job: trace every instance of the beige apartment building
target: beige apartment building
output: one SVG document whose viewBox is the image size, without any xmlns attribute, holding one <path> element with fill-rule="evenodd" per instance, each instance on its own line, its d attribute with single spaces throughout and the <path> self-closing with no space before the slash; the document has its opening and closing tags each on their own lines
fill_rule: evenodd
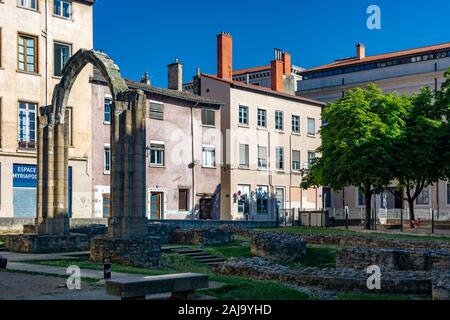
<svg viewBox="0 0 450 320">
<path fill-rule="evenodd" d="M 232 61 L 232 37 L 228 34 L 222 33 L 217 36 L 218 68 L 217 75 L 200 74 L 194 79 L 192 92 L 224 102 L 224 106 L 221 110 L 221 124 L 223 139 L 223 161 L 221 177 L 222 192 L 221 197 L 221 220 L 273 220 L 285 209 L 320 209 L 322 205 L 322 189 L 301 190 L 300 184 L 308 166 L 315 158 L 315 151 L 321 144 L 319 132 L 321 121 L 321 113 L 324 103 L 293 95 L 291 58 L 288 53 L 276 51 L 276 60 L 271 62 L 271 77 L 270 88 L 233 80 Z"/>
<path fill-rule="evenodd" d="M 222 148 L 220 110 L 221 102 L 182 91 L 182 66 L 180 61 L 168 65 L 169 89 L 151 86 L 146 78 L 141 82 L 127 81 L 130 88 L 143 90 L 147 97 L 146 131 L 147 143 L 147 218 L 152 219 L 205 219 L 220 220 L 221 168 L 221 154 Z M 112 97 L 108 85 L 96 70 L 92 82 L 92 108 L 93 112 L 92 125 L 92 193 L 94 217 L 99 218 L 109 217 L 110 189 L 110 126 Z"/>
<path fill-rule="evenodd" d="M 444 81 L 444 74 L 450 66 L 450 43 L 446 43 L 382 54 L 367 56 L 365 46 L 361 43 L 356 46 L 356 56 L 344 59 L 339 59 L 326 65 L 320 66 L 305 70 L 300 73 L 304 79 L 297 83 L 298 95 L 326 102 L 331 102 L 343 97 L 348 90 L 357 87 L 364 87 L 373 82 L 386 92 L 393 92 L 410 95 L 427 86 L 434 90 L 439 89 Z M 441 181 L 434 185 L 426 187 L 416 202 L 415 210 L 418 217 L 426 220 L 430 219 L 430 210 L 434 210 L 437 219 L 450 219 L 450 182 Z M 339 217 L 343 217 L 341 209 L 347 205 L 350 209 L 351 217 L 357 219 L 364 214 L 365 203 L 364 196 L 357 188 L 349 187 L 342 192 L 334 193 L 325 187 L 325 207 Z M 407 211 L 407 203 L 398 199 L 402 195 L 400 191 L 396 198 L 391 192 L 385 191 L 375 197 L 374 204 L 379 217 L 398 217 L 401 210 Z"/>
<path fill-rule="evenodd" d="M 36 118 L 40 107 L 51 103 L 54 86 L 59 82 L 64 65 L 71 55 L 81 48 L 91 49 L 93 45 L 93 8 L 94 0 L 1 0 L 0 5 L 0 163 L 0 218 L 36 218 L 36 141 L 37 123 Z M 71 115 L 70 126 L 69 183 L 70 214 L 76 218 L 92 218 L 91 197 L 91 182 L 89 174 L 91 167 L 89 160 L 91 148 L 91 86 L 88 80 L 92 74 L 91 68 L 87 67 L 80 75 L 72 91 L 69 101 Z"/>
</svg>

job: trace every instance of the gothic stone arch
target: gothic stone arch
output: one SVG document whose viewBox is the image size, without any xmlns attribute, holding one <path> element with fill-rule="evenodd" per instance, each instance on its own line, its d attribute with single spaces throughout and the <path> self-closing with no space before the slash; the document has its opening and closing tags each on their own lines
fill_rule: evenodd
<svg viewBox="0 0 450 320">
<path fill-rule="evenodd" d="M 106 54 L 91 50 L 81 49 L 69 59 L 64 69 L 61 81 L 55 88 L 52 101 L 52 105 L 40 108 L 38 136 L 38 184 L 36 230 L 38 234 L 45 235 L 63 236 L 69 234 L 68 199 L 68 127 L 65 122 L 67 104 L 71 89 L 81 71 L 87 64 L 91 64 L 98 68 L 106 80 L 113 96 L 111 130 L 111 213 L 109 227 L 109 237 L 125 239 L 144 236 L 146 232 L 145 203 L 145 115 L 146 97 L 142 91 L 129 89 L 116 64 Z"/>
</svg>

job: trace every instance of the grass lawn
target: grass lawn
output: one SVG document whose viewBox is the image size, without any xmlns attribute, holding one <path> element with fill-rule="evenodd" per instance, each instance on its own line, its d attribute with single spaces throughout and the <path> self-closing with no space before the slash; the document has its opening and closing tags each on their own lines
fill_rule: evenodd
<svg viewBox="0 0 450 320">
<path fill-rule="evenodd" d="M 197 262 L 193 259 L 176 254 L 164 254 L 162 257 L 162 266 L 160 270 L 145 269 L 132 267 L 127 267 L 113 264 L 113 271 L 118 272 L 147 275 L 155 275 L 190 272 L 208 274 L 211 281 L 225 283 L 224 287 L 197 291 L 199 295 L 203 295 L 212 296 L 222 300 L 242 300 L 246 299 L 265 300 L 275 300 L 279 299 L 286 300 L 302 300 L 311 299 L 308 295 L 277 282 L 252 280 L 243 278 L 218 275 L 214 274 L 212 268 L 206 265 Z M 103 270 L 103 265 L 100 263 L 95 263 L 88 260 L 39 260 L 27 262 L 28 263 L 65 267 L 72 265 L 77 265 L 82 269 Z"/>
<path fill-rule="evenodd" d="M 406 240 L 415 240 L 438 241 L 443 241 L 450 242 L 450 237 L 440 236 L 421 236 L 417 235 L 397 234 L 392 233 L 372 232 L 367 232 L 348 230 L 338 228 L 334 228 L 294 227 L 279 227 L 281 228 L 259 229 L 259 231 L 272 232 L 284 232 L 302 235 L 325 235 L 348 236 L 357 236 L 373 238 L 401 239 Z"/>
</svg>

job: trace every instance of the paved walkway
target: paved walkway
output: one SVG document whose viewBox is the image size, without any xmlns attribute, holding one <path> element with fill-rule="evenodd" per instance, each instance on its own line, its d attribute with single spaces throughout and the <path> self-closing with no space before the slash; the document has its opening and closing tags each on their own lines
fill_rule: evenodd
<svg viewBox="0 0 450 320">
<path fill-rule="evenodd" d="M 87 256 L 90 254 L 89 251 L 85 252 L 60 253 L 42 254 L 30 254 L 16 253 L 4 251 L 0 253 L 0 255 L 8 259 L 8 261 L 18 262 L 20 261 L 43 260 L 53 260 L 74 259 L 79 258 L 83 256 Z"/>
<path fill-rule="evenodd" d="M 55 254 L 19 254 L 7 252 L 0 253 L 8 259 L 7 272 L 0 272 L 0 299 L 29 300 L 117 300 L 117 298 L 106 295 L 104 286 L 103 271 L 87 269 L 81 269 L 81 277 L 99 281 L 95 283 L 88 283 L 82 280 L 82 290 L 68 290 L 66 284 L 66 279 L 71 275 L 67 273 L 67 268 L 63 267 L 32 264 L 25 261 L 34 260 L 44 260 L 67 259 L 74 255 L 73 253 Z M 125 278 L 142 278 L 143 275 L 132 274 L 126 273 L 112 272 L 112 279 Z M 167 299 L 170 295 L 170 293 L 147 296 L 147 299 Z M 209 281 L 209 288 L 219 288 L 225 284 L 217 282 Z"/>
</svg>

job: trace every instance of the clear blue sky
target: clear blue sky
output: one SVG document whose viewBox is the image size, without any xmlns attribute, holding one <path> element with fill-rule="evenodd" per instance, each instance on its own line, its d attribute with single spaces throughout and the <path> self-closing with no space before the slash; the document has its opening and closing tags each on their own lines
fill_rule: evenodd
<svg viewBox="0 0 450 320">
<path fill-rule="evenodd" d="M 265 0 L 228 0 L 224 1 L 208 0 L 148 0 L 97 0 L 94 9 L 94 48 L 102 50 L 111 56 L 121 68 L 124 76 L 136 80 L 147 70 L 150 74 L 153 85 L 167 86 L 167 65 L 177 57 L 184 63 L 184 81 L 190 81 L 198 66 L 206 73 L 216 73 L 216 34 L 223 30 L 232 34 L 234 47 L 234 69 L 238 69 L 268 64 L 273 57 L 273 48 L 280 48 L 292 54 L 294 64 L 307 68 L 327 63 L 339 58 L 355 55 L 355 44 L 360 41 L 366 45 L 367 55 L 377 54 L 450 41 L 450 0 L 420 1 L 416 0 L 302 0 L 269 1 Z M 373 4 L 381 6 L 382 30 L 370 30 L 366 27 L 367 7 Z"/>
</svg>

